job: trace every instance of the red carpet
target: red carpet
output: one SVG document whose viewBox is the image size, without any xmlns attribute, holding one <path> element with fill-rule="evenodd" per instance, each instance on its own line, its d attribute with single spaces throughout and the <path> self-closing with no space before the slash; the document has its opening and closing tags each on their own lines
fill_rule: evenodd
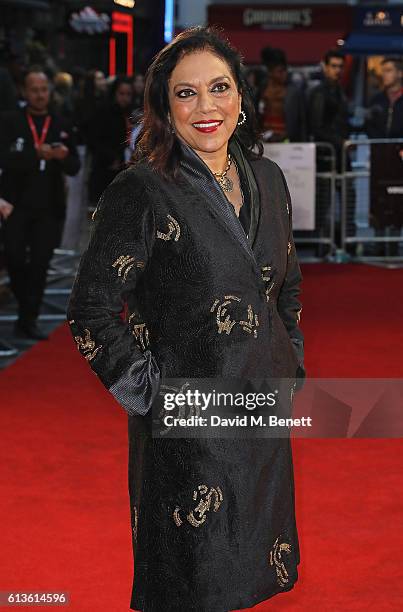
<svg viewBox="0 0 403 612">
<path fill-rule="evenodd" d="M 0 375 L 2 445 L 1 450 L 2 477 L 0 590 L 70 592 L 71 602 L 67 609 L 79 612 L 128 612 L 131 588 L 132 560 L 127 484 L 127 438 L 125 413 L 100 384 L 74 346 L 66 324 L 57 329 L 49 342 L 40 343 Z M 403 440 L 340 440 L 293 440 L 296 487 L 297 515 L 301 547 L 300 579 L 293 589 L 253 608 L 253 612 L 280 611 L 352 612 L 357 610 L 396 611 L 403 607 L 403 499 L 402 494 Z M 302 326 L 306 339 L 306 366 L 311 377 L 403 377 L 403 270 L 384 270 L 366 265 L 304 265 Z M 48 609 L 43 606 L 18 608 L 23 610 Z"/>
</svg>

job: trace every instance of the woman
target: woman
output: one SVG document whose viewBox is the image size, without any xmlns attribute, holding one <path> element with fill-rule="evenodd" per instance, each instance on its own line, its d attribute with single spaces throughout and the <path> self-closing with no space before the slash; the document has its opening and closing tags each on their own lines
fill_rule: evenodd
<svg viewBox="0 0 403 612">
<path fill-rule="evenodd" d="M 99 108 L 97 112 L 93 115 L 89 129 L 88 143 L 92 156 L 92 167 L 89 180 L 89 198 L 91 202 L 96 202 L 104 190 L 115 177 L 123 168 L 127 159 L 128 148 L 132 126 L 130 117 L 133 110 L 133 86 L 130 77 L 121 76 L 116 78 L 112 84 L 106 103 Z"/>
<path fill-rule="evenodd" d="M 100 379 L 129 414 L 129 483 L 135 565 L 131 609 L 148 611 L 222 612 L 248 607 L 292 587 L 297 578 L 299 551 L 295 521 L 292 458 L 289 438 L 244 440 L 222 439 L 159 439 L 151 437 L 149 414 L 164 377 L 281 377 L 295 379 L 297 368 L 303 365 L 303 338 L 298 326 L 300 304 L 297 298 L 301 277 L 292 236 L 290 199 L 282 173 L 276 164 L 251 151 L 258 143 L 254 130 L 253 105 L 242 75 L 239 55 L 211 28 L 193 28 L 181 33 L 157 55 L 147 74 L 144 117 L 132 167 L 122 172 L 104 192 L 94 216 L 94 229 L 88 250 L 83 256 L 68 308 L 69 322 L 78 347 Z M 226 298 L 230 298 L 221 318 L 217 311 Z M 124 302 L 128 305 L 125 321 L 120 317 Z"/>
<path fill-rule="evenodd" d="M 74 123 L 77 128 L 77 139 L 78 145 L 87 145 L 88 141 L 91 136 L 90 131 L 92 118 L 105 103 L 106 89 L 107 85 L 104 73 L 101 71 L 93 69 L 85 73 L 75 98 L 74 105 Z"/>
</svg>

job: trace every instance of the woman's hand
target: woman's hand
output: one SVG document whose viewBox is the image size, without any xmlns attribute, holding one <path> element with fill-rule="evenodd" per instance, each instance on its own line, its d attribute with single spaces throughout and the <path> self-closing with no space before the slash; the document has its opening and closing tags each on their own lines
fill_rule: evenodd
<svg viewBox="0 0 403 612">
<path fill-rule="evenodd" d="M 0 218 L 7 219 L 12 212 L 14 208 L 14 206 L 10 203 L 2 198 L 0 198 Z"/>
</svg>

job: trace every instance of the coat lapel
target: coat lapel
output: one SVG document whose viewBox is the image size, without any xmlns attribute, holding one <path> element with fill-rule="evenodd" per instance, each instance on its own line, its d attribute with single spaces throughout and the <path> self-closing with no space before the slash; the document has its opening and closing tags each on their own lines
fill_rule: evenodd
<svg viewBox="0 0 403 612">
<path fill-rule="evenodd" d="M 260 216 L 261 202 L 261 197 L 257 182 L 251 164 L 248 163 L 236 138 L 232 138 L 229 144 L 229 149 L 236 161 L 240 172 L 245 177 L 247 186 L 250 204 L 250 225 L 247 239 L 251 248 L 253 247 L 255 240 Z"/>
<path fill-rule="evenodd" d="M 182 156 L 180 163 L 182 174 L 190 184 L 202 193 L 211 211 L 217 220 L 249 257 L 256 263 L 251 246 L 256 235 L 258 212 L 258 204 L 257 197 L 259 193 L 256 185 L 250 185 L 251 175 L 254 183 L 253 171 L 246 172 L 246 176 L 251 197 L 251 231 L 248 239 L 231 203 L 229 202 L 209 168 L 191 147 L 180 141 Z M 241 151 L 239 145 L 235 144 L 230 147 L 230 151 L 235 157 L 239 167 L 245 172 L 247 167 Z"/>
</svg>

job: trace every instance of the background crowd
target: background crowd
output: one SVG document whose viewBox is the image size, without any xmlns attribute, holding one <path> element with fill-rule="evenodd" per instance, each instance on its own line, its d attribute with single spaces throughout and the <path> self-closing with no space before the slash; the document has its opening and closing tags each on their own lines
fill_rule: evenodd
<svg viewBox="0 0 403 612">
<path fill-rule="evenodd" d="M 79 250 L 85 223 L 104 189 L 129 161 L 141 119 L 144 88 L 144 75 L 106 77 L 102 71 L 97 69 L 86 71 L 78 68 L 70 73 L 58 71 L 54 64 L 24 66 L 13 57 L 0 70 L 0 170 L 0 219 L 2 223 L 2 247 L 11 287 L 19 306 L 19 317 L 15 324 L 15 333 L 37 339 L 47 337 L 36 324 L 45 287 L 47 271 L 55 246 Z M 397 57 L 386 57 L 381 63 L 380 77 L 372 83 L 372 95 L 358 123 L 354 107 L 349 101 L 342 84 L 345 58 L 339 50 L 329 50 L 320 62 L 320 75 L 318 79 L 308 81 L 301 72 L 289 70 L 285 51 L 267 46 L 261 53 L 261 66 L 245 66 L 245 77 L 253 96 L 263 140 L 267 142 L 327 142 L 334 147 L 337 172 L 341 171 L 342 145 L 352 132 L 361 132 L 372 138 L 403 138 L 403 115 L 402 60 Z"/>
</svg>

